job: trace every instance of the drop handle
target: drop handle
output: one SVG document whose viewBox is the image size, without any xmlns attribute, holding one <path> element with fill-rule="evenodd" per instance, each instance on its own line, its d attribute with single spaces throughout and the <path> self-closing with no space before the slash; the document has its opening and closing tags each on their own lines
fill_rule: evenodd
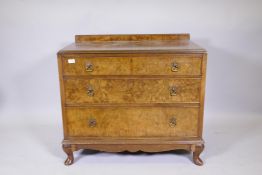
<svg viewBox="0 0 262 175">
<path fill-rule="evenodd" d="M 177 87 L 175 86 L 171 86 L 170 89 L 170 96 L 176 96 L 177 94 Z"/>
<path fill-rule="evenodd" d="M 171 65 L 171 71 L 174 72 L 178 72 L 179 68 L 179 65 L 177 63 L 173 62 Z"/>
<path fill-rule="evenodd" d="M 175 127 L 177 125 L 177 121 L 175 117 L 173 117 L 169 119 L 169 126 L 171 127 Z"/>
<path fill-rule="evenodd" d="M 94 127 L 98 124 L 97 123 L 96 119 L 92 118 L 91 117 L 88 121 L 88 126 L 90 127 Z"/>
<path fill-rule="evenodd" d="M 87 88 L 87 95 L 91 97 L 94 96 L 95 92 L 94 94 L 94 90 L 92 86 L 90 85 L 88 85 Z"/>
<path fill-rule="evenodd" d="M 86 64 L 86 71 L 88 72 L 92 72 L 94 69 L 94 67 L 92 63 L 88 62 Z"/>
</svg>

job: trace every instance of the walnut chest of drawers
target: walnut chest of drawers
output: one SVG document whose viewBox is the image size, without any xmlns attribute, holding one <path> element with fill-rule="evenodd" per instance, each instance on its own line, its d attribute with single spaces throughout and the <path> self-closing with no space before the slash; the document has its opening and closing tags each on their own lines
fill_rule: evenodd
<svg viewBox="0 0 262 175">
<path fill-rule="evenodd" d="M 158 152 L 179 149 L 183 149 L 193 152 L 193 162 L 198 165 L 203 165 L 202 160 L 198 157 L 205 147 L 202 137 L 206 68 L 207 54 L 205 50 L 190 41 L 190 34 L 147 34 L 145 35 L 75 35 L 75 42 L 58 52 L 58 60 L 61 96 L 64 136 L 62 145 L 67 157 L 65 164 L 70 166 L 74 161 L 73 152 L 82 149 L 90 149 L 111 152 L 132 151 Z"/>
</svg>

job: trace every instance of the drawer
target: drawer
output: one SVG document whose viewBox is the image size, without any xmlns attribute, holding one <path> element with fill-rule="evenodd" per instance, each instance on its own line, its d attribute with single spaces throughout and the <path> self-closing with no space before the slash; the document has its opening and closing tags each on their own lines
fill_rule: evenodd
<svg viewBox="0 0 262 175">
<path fill-rule="evenodd" d="M 194 54 L 188 55 L 176 55 L 158 56 L 136 57 L 92 57 L 70 58 L 63 58 L 63 71 L 64 75 L 201 75 L 201 55 Z"/>
<path fill-rule="evenodd" d="M 201 79 L 174 79 L 169 78 L 165 79 L 64 79 L 65 93 L 65 100 L 66 104 L 83 104 L 124 103 L 198 103 L 200 98 L 199 99 L 200 83 Z"/>
<path fill-rule="evenodd" d="M 94 136 L 115 137 L 144 137 L 148 136 L 153 137 L 161 136 L 170 137 L 196 137 L 198 132 L 198 120 L 199 108 L 194 108 L 190 107 L 184 108 L 172 107 L 157 107 L 153 108 L 147 107 L 121 107 L 109 108 L 111 107 L 99 108 L 96 107 L 92 108 L 78 108 L 70 107 L 65 109 L 65 113 L 67 125 L 67 130 L 68 136 L 73 136 L 90 137 Z"/>
</svg>

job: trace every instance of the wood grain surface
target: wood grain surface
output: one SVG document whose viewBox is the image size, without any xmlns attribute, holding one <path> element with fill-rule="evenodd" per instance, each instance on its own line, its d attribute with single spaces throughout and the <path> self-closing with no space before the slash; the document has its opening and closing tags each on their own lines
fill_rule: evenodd
<svg viewBox="0 0 262 175">
<path fill-rule="evenodd" d="M 103 110 L 100 108 L 66 108 L 66 115 L 68 134 L 70 136 L 90 136 L 97 137 L 95 136 L 118 137 L 147 137 L 162 136 L 169 137 L 167 136 L 184 137 L 192 137 L 197 136 L 198 126 L 198 116 L 199 108 L 172 108 L 166 107 L 162 108 L 138 107 L 134 108 L 128 107 L 119 107 L 103 108 Z M 96 120 L 96 126 L 89 126 L 89 120 Z M 170 120 L 174 118 L 176 119 L 176 125 L 171 124 Z"/>
<path fill-rule="evenodd" d="M 94 103 L 98 104 L 111 103 L 177 103 L 199 103 L 200 79 L 134 79 L 94 79 L 68 79 L 64 80 L 65 90 L 65 102 L 67 105 L 74 104 L 87 104 Z M 93 90 L 95 95 L 91 96 L 88 95 L 87 90 L 90 86 Z M 176 95 L 171 96 L 170 92 L 173 85 L 176 89 Z"/>
<path fill-rule="evenodd" d="M 196 54 L 187 55 L 179 54 L 172 55 L 164 55 L 152 56 L 154 55 L 146 56 L 122 57 L 117 55 L 113 57 L 92 57 L 84 56 L 80 58 L 71 57 L 63 59 L 63 63 L 64 67 L 63 72 L 64 75 L 175 75 L 201 75 L 201 59 L 202 55 Z M 91 72 L 86 71 L 86 64 L 92 64 L 93 68 Z M 177 64 L 178 68 L 176 72 L 172 71 L 173 63 Z M 71 59 L 75 59 L 75 63 L 69 63 Z"/>
<path fill-rule="evenodd" d="M 75 38 L 75 42 L 78 43 L 92 41 L 132 41 L 152 40 L 188 40 L 190 39 L 190 35 L 186 33 L 184 34 L 139 34 L 133 35 L 135 34 L 115 35 L 76 35 Z"/>
</svg>

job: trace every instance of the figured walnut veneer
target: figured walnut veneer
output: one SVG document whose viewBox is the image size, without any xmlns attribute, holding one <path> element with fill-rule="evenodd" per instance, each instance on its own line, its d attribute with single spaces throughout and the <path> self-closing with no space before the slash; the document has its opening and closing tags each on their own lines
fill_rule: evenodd
<svg viewBox="0 0 262 175">
<path fill-rule="evenodd" d="M 201 79 L 158 79 L 93 79 L 85 78 L 87 79 L 68 79 L 64 80 L 65 92 L 66 97 L 65 102 L 67 104 L 74 104 L 107 103 L 173 103 L 177 102 L 186 103 L 199 103 L 200 97 L 199 98 L 200 84 Z M 94 96 L 90 96 L 86 93 L 89 86 L 93 88 Z M 171 87 L 175 86 L 176 90 L 176 95 L 172 96 L 170 95 Z"/>
<path fill-rule="evenodd" d="M 64 164 L 71 165 L 74 161 L 73 152 L 82 149 L 91 149 L 110 152 L 128 151 L 133 152 L 139 151 L 154 152 L 183 149 L 193 152 L 193 162 L 197 165 L 202 165 L 203 161 L 198 157 L 204 148 L 204 142 L 202 138 L 204 105 L 206 66 L 207 54 L 205 50 L 190 41 L 189 34 L 150 34 L 145 35 L 75 35 L 75 43 L 66 47 L 58 52 L 58 61 L 64 134 L 63 149 L 68 156 Z"/>
<path fill-rule="evenodd" d="M 67 128 L 68 136 L 78 136 L 82 137 L 87 136 L 87 137 L 92 136 L 93 137 L 97 136 L 108 137 L 152 137 L 156 136 L 171 137 L 197 137 L 198 133 L 198 118 L 199 108 L 187 108 L 161 107 L 163 108 L 156 107 L 152 108 L 152 107 L 109 107 L 102 109 L 97 107 L 77 108 L 73 108 L 71 107 L 66 109 Z M 96 119 L 96 127 L 87 127 L 89 119 Z M 172 117 L 176 117 L 176 126 L 172 127 L 170 121 Z"/>
<path fill-rule="evenodd" d="M 178 71 L 175 74 L 176 75 L 201 75 L 201 62 L 202 54 L 173 54 L 169 55 L 153 56 L 155 55 L 140 57 L 95 57 L 87 56 L 85 57 L 75 58 L 75 64 L 67 64 L 68 60 L 73 57 L 65 58 L 63 60 L 64 70 L 64 75 L 174 75 L 174 74 L 171 70 L 172 63 L 176 63 L 180 66 Z M 85 69 L 86 63 L 92 63 L 93 67 L 93 71 L 88 73 Z"/>
</svg>

